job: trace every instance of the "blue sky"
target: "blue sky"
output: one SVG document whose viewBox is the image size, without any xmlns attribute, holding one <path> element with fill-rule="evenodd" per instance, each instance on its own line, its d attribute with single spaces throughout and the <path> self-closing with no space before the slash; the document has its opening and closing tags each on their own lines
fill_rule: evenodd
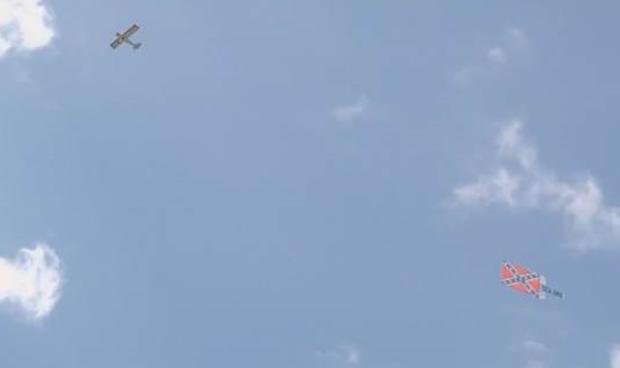
<svg viewBox="0 0 620 368">
<path fill-rule="evenodd" d="M 614 292 L 620 245 L 620 177 L 614 169 L 619 96 L 616 3 L 517 2 L 359 1 L 132 1 L 0 0 L 0 334 L 2 367 L 224 367 L 393 368 L 425 366 L 544 368 L 620 367 L 620 337 L 615 320 L 620 301 Z M 539 300 L 510 291 L 499 283 L 499 266 L 504 259 L 520 262 L 545 275 L 549 284 L 567 293 L 566 299 Z M 109 48 L 114 35 L 135 22 L 142 28 L 133 38 L 143 43 L 141 50 Z"/>
</svg>

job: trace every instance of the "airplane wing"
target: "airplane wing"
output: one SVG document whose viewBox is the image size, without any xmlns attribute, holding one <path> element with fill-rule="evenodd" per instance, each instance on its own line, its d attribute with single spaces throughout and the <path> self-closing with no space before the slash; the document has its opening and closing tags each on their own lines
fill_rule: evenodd
<svg viewBox="0 0 620 368">
<path fill-rule="evenodd" d="M 121 35 L 121 37 L 125 39 L 136 33 L 139 29 L 139 26 L 135 24 L 134 24 Z"/>
<path fill-rule="evenodd" d="M 117 37 L 111 44 L 110 46 L 114 49 L 115 49 L 122 44 L 123 41 L 122 41 L 120 37 Z"/>
</svg>

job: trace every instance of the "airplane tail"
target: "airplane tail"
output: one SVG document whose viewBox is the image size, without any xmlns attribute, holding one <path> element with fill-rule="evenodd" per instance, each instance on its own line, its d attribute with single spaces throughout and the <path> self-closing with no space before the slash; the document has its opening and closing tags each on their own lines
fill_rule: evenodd
<svg viewBox="0 0 620 368">
<path fill-rule="evenodd" d="M 139 43 L 135 43 L 133 46 L 134 50 L 135 50 L 139 49 L 142 44 L 143 43 L 137 42 Z"/>
</svg>

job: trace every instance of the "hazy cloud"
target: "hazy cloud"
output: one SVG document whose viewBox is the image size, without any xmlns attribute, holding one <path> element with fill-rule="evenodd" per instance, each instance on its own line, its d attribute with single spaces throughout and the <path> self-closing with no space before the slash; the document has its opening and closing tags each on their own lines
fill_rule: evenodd
<svg viewBox="0 0 620 368">
<path fill-rule="evenodd" d="M 474 79 L 488 74 L 497 69 L 498 65 L 506 65 L 516 56 L 520 55 L 529 45 L 529 41 L 524 30 L 517 27 L 510 27 L 498 38 L 498 44 L 487 49 L 485 55 L 485 59 L 479 61 L 462 67 L 457 70 L 454 75 L 454 81 L 459 84 L 464 84 L 468 83 Z"/>
<path fill-rule="evenodd" d="M 355 103 L 348 105 L 339 106 L 333 109 L 331 112 L 332 117 L 339 121 L 344 122 L 348 122 L 359 118 L 365 114 L 368 108 L 369 102 L 368 98 L 362 95 Z"/>
<path fill-rule="evenodd" d="M 534 340 L 527 340 L 513 346 L 511 350 L 516 352 L 524 362 L 523 367 L 526 368 L 546 368 L 551 366 L 551 360 L 552 356 L 551 351 L 545 344 Z"/>
<path fill-rule="evenodd" d="M 347 344 L 345 345 L 341 345 L 335 348 L 319 351 L 316 354 L 318 360 L 321 366 L 334 367 L 354 367 L 359 365 L 362 361 L 362 352 L 354 345 Z"/>
<path fill-rule="evenodd" d="M 510 37 L 510 39 L 513 45 L 522 47 L 528 45 L 529 41 L 523 29 L 516 27 L 512 27 L 508 29 L 508 33 Z"/>
<path fill-rule="evenodd" d="M 474 66 L 467 66 L 459 69 L 454 75 L 454 81 L 458 84 L 464 85 L 468 83 L 480 75 L 483 74 L 484 70 L 482 68 Z"/>
<path fill-rule="evenodd" d="M 62 278 L 59 259 L 53 250 L 45 244 L 37 244 L 33 249 L 22 248 L 14 259 L 0 258 L 0 303 L 15 306 L 29 318 L 36 320 L 46 317 L 52 311 L 60 296 L 60 291 L 62 284 Z"/>
<path fill-rule="evenodd" d="M 471 183 L 456 187 L 453 191 L 453 197 L 458 204 L 466 206 L 476 206 L 501 205 L 512 208 L 524 208 L 542 210 L 561 215 L 568 226 L 570 243 L 574 248 L 583 251 L 615 244 L 620 249 L 620 208 L 605 204 L 603 193 L 594 177 L 585 174 L 579 179 L 570 181 L 558 179 L 555 173 L 546 167 L 539 161 L 536 148 L 522 136 L 522 123 L 514 120 L 503 128 L 497 140 L 496 169 L 487 174 L 481 175 Z"/>
<path fill-rule="evenodd" d="M 51 17 L 48 9 L 41 0 L 0 0 L 0 57 L 5 56 L 8 51 L 15 50 L 34 50 L 48 45 L 55 34 L 54 30 L 51 24 Z"/>
<path fill-rule="evenodd" d="M 495 47 L 491 49 L 487 52 L 487 56 L 490 61 L 501 64 L 506 62 L 506 54 L 504 50 L 500 47 Z"/>
<path fill-rule="evenodd" d="M 610 367 L 613 368 L 620 368 L 620 344 L 616 344 L 610 348 Z"/>
</svg>

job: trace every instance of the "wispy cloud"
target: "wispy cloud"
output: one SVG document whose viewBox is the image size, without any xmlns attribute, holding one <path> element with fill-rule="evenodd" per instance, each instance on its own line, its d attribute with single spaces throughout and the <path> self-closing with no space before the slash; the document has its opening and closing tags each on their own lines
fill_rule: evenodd
<svg viewBox="0 0 620 368">
<path fill-rule="evenodd" d="M 510 38 L 510 41 L 513 46 L 517 46 L 522 47 L 527 46 L 529 42 L 528 38 L 524 30 L 520 28 L 516 27 L 512 27 L 508 29 L 508 34 Z"/>
<path fill-rule="evenodd" d="M 613 368 L 620 368 L 620 344 L 616 344 L 611 347 L 610 352 L 610 367 Z"/>
<path fill-rule="evenodd" d="M 454 75 L 454 82 L 460 85 L 466 85 L 478 76 L 484 72 L 483 68 L 476 66 L 470 66 L 472 65 L 463 67 L 456 71 Z"/>
<path fill-rule="evenodd" d="M 62 278 L 59 259 L 51 247 L 45 244 L 37 244 L 33 249 L 24 248 L 19 251 L 17 256 L 13 259 L 0 258 L 0 303 L 7 304 L 16 307 L 30 319 L 39 320 L 49 315 L 55 306 L 59 298 L 62 284 Z"/>
<path fill-rule="evenodd" d="M 513 346 L 513 350 L 524 360 L 524 368 L 546 368 L 551 366 L 551 360 L 552 356 L 551 351 L 545 344 L 534 340 L 527 340 Z"/>
<path fill-rule="evenodd" d="M 349 344 L 345 344 L 337 347 L 326 350 L 317 351 L 316 356 L 321 366 L 336 367 L 352 367 L 359 366 L 362 361 L 362 353 L 360 349 L 353 345 Z"/>
<path fill-rule="evenodd" d="M 49 44 L 55 34 L 54 30 L 51 24 L 51 17 L 50 12 L 41 0 L 0 0 L 0 58 L 4 56 L 11 50 L 33 50 L 41 48 Z"/>
<path fill-rule="evenodd" d="M 458 69 L 454 75 L 454 81 L 459 84 L 464 84 L 469 82 L 478 77 L 485 75 L 494 69 L 493 65 L 505 65 L 509 63 L 511 59 L 523 52 L 529 44 L 528 37 L 523 29 L 516 27 L 512 27 L 507 29 L 499 39 L 498 44 L 487 49 L 485 53 L 485 59 L 469 65 L 464 66 Z"/>
<path fill-rule="evenodd" d="M 554 172 L 543 165 L 538 158 L 537 149 L 522 136 L 522 122 L 515 120 L 504 127 L 498 137 L 497 146 L 496 169 L 488 174 L 481 175 L 473 182 L 457 187 L 453 190 L 453 198 L 457 204 L 467 206 L 477 206 L 500 205 L 512 208 L 523 208 L 541 210 L 560 215 L 568 225 L 570 245 L 581 252 L 597 248 L 610 247 L 620 248 L 620 208 L 606 204 L 602 191 L 598 185 L 596 179 L 589 175 L 582 175 L 580 179 L 570 181 L 559 179 Z"/>
<path fill-rule="evenodd" d="M 363 116 L 367 111 L 369 104 L 369 99 L 365 96 L 361 96 L 355 103 L 348 105 L 339 106 L 333 109 L 331 112 L 332 117 L 339 121 L 344 122 L 349 122 L 359 118 Z"/>
<path fill-rule="evenodd" d="M 501 64 L 506 62 L 507 60 L 506 53 L 503 48 L 499 47 L 494 47 L 487 51 L 487 58 L 491 61 L 495 63 Z"/>
</svg>

